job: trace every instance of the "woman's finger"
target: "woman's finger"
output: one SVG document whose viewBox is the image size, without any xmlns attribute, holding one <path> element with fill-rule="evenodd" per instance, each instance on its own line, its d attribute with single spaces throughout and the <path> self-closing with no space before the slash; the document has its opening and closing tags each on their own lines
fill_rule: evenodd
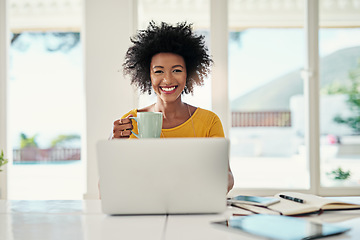
<svg viewBox="0 0 360 240">
<path fill-rule="evenodd" d="M 129 130 L 123 130 L 125 131 L 120 131 L 114 132 L 112 137 L 113 139 L 116 138 L 129 138 L 130 134 L 131 136 L 131 131 Z"/>
<path fill-rule="evenodd" d="M 129 129 L 133 129 L 133 127 L 131 123 L 127 123 L 127 124 L 118 125 L 114 125 L 113 130 L 113 132 L 122 131 Z"/>
</svg>

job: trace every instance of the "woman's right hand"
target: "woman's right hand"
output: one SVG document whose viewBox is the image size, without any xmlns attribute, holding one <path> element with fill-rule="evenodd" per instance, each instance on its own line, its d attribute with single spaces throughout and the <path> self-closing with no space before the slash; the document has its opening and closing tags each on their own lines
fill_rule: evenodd
<svg viewBox="0 0 360 240">
<path fill-rule="evenodd" d="M 118 119 L 114 121 L 113 126 L 113 130 L 111 139 L 120 138 L 129 138 L 131 134 L 132 134 L 130 130 L 134 129 L 133 128 L 131 120 L 128 118 L 134 116 L 131 114 L 126 117 L 127 118 L 122 119 Z"/>
</svg>

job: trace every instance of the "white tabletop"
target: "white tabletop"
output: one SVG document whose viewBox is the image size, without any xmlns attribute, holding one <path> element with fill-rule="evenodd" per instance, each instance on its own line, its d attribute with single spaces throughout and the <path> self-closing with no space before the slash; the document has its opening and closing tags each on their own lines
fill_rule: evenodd
<svg viewBox="0 0 360 240">
<path fill-rule="evenodd" d="M 92 239 L 161 239 L 163 235 L 163 230 L 165 225 L 166 217 L 162 215 L 152 216 L 132 216 L 112 217 L 101 213 L 100 204 L 100 200 L 86 201 L 7 201 L 2 200 L 0 203 L 0 239 L 13 240 L 30 240 L 35 239 L 40 240 L 55 239 L 70 240 L 75 239 L 79 240 Z"/>
<path fill-rule="evenodd" d="M 229 218 L 232 214 L 230 209 L 226 212 L 222 214 L 192 215 L 173 215 L 167 216 L 163 215 L 133 216 L 108 216 L 102 213 L 100 208 L 101 204 L 99 200 L 91 200 L 79 201 L 75 200 L 43 201 L 12 201 L 0 200 L 0 239 L 13 240 L 24 240 L 71 239 L 81 240 L 104 239 L 144 239 L 171 240 L 184 239 L 188 240 L 195 239 L 219 240 L 256 239 L 264 239 L 238 231 L 228 231 L 212 225 L 211 222 L 224 220 Z M 312 221 L 321 222 L 335 222 L 340 225 L 347 226 L 352 228 L 349 232 L 336 236 L 325 238 L 326 239 L 359 239 L 360 233 L 360 210 L 352 211 L 340 211 L 326 212 L 319 216 L 312 216 L 304 217 Z"/>
</svg>

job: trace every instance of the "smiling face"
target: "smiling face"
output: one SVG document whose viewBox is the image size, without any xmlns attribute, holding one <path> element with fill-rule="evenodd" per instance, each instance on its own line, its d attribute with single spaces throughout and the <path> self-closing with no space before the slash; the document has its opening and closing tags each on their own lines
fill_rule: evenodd
<svg viewBox="0 0 360 240">
<path fill-rule="evenodd" d="M 180 97 L 182 92 L 185 88 L 187 75 L 185 62 L 182 56 L 176 54 L 170 53 L 158 53 L 152 57 L 150 65 L 150 76 L 153 88 L 155 92 L 160 99 L 165 102 L 172 102 L 176 100 Z"/>
</svg>

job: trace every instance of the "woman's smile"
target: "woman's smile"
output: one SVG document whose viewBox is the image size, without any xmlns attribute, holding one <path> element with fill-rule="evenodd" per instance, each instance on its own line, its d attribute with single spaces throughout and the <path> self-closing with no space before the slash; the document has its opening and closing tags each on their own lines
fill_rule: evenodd
<svg viewBox="0 0 360 240">
<path fill-rule="evenodd" d="M 175 92 L 177 87 L 179 86 L 160 86 L 160 89 L 166 94 L 170 94 Z"/>
</svg>

